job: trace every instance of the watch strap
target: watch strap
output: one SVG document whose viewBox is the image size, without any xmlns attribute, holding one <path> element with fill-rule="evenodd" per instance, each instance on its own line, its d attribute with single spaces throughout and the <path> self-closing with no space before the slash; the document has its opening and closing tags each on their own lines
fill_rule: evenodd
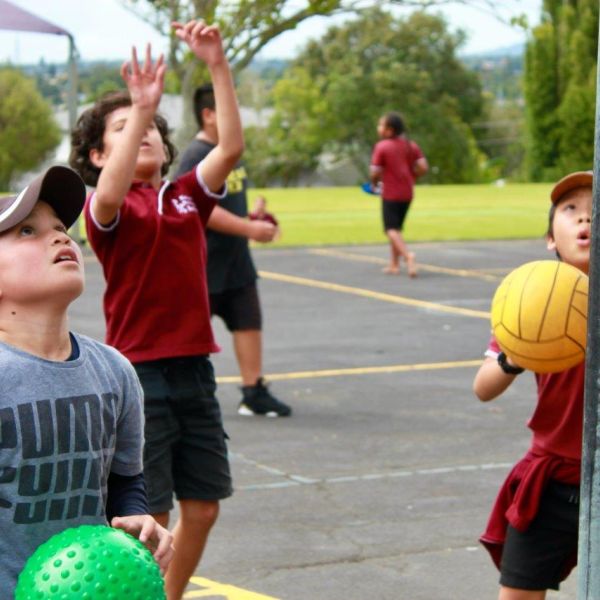
<svg viewBox="0 0 600 600">
<path fill-rule="evenodd" d="M 508 364 L 506 354 L 503 352 L 499 352 L 497 357 L 497 361 L 504 373 L 512 375 L 517 375 L 523 373 L 525 369 Z"/>
</svg>

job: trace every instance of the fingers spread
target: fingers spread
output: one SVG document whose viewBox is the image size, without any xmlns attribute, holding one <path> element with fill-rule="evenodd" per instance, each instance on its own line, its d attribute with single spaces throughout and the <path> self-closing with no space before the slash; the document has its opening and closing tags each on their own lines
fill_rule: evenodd
<svg viewBox="0 0 600 600">
<path fill-rule="evenodd" d="M 151 44 L 150 46 L 149 42 L 146 46 L 145 59 L 143 70 L 146 74 L 147 73 L 152 71 L 152 69 Z"/>
<path fill-rule="evenodd" d="M 132 55 L 130 67 L 130 71 L 132 75 L 139 75 L 140 71 L 137 54 L 137 50 L 135 46 L 133 46 L 132 49 Z"/>
</svg>

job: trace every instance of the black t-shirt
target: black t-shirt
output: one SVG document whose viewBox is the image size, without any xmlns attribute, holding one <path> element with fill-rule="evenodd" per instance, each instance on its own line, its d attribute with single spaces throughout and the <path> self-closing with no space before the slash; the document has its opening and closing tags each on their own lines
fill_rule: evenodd
<svg viewBox="0 0 600 600">
<path fill-rule="evenodd" d="M 210 295 L 243 287 L 257 280 L 257 273 L 250 252 L 247 238 L 243 237 L 224 234 L 207 229 L 206 233 L 208 254 L 207 267 L 207 278 Z M 219 206 L 240 217 L 247 218 L 247 198 L 246 194 L 247 180 L 244 164 L 240 161 L 229 175 L 227 179 L 228 195 L 218 202 Z M 214 145 L 202 140 L 194 139 L 183 153 L 176 177 L 191 170 L 213 149 Z"/>
</svg>

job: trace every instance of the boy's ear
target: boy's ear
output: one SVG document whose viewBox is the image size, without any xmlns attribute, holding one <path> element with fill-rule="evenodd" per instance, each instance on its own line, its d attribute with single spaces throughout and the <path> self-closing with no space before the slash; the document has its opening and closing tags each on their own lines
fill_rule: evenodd
<svg viewBox="0 0 600 600">
<path fill-rule="evenodd" d="M 215 123 L 216 119 L 216 111 L 209 108 L 203 108 L 202 111 L 202 121 L 205 126 L 208 124 L 211 125 Z"/>
<path fill-rule="evenodd" d="M 89 158 L 91 162 L 95 167 L 100 168 L 104 167 L 106 162 L 106 158 L 103 152 L 97 149 L 91 149 L 89 153 Z"/>
<path fill-rule="evenodd" d="M 547 249 L 551 251 L 555 251 L 556 249 L 556 243 L 554 239 L 551 235 L 548 234 L 546 235 Z"/>
</svg>

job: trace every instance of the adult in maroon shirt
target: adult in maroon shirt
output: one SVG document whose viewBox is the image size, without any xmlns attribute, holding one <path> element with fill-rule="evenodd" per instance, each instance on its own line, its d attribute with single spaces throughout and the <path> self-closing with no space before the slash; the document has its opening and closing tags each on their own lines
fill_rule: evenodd
<svg viewBox="0 0 600 600">
<path fill-rule="evenodd" d="M 428 169 L 428 163 L 418 145 L 406 137 L 403 118 L 397 112 L 389 112 L 379 119 L 377 130 L 380 140 L 374 147 L 370 166 L 371 184 L 376 189 L 381 183 L 382 213 L 384 230 L 390 244 L 390 263 L 383 271 L 390 274 L 398 274 L 400 257 L 405 260 L 409 276 L 414 278 L 417 274 L 415 254 L 409 251 L 402 234 L 403 225 L 412 200 L 415 180 L 426 173 Z"/>
</svg>

